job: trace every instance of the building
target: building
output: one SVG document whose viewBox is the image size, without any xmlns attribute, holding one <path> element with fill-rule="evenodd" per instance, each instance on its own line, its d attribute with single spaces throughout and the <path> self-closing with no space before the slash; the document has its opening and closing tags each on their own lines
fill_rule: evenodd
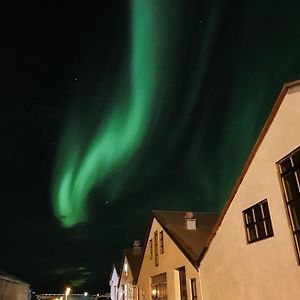
<svg viewBox="0 0 300 300">
<path fill-rule="evenodd" d="M 112 300 L 118 300 L 118 294 L 119 276 L 120 266 L 117 264 L 113 264 L 113 265 L 112 269 L 109 283 L 110 287 L 110 296 Z"/>
<path fill-rule="evenodd" d="M 95 296 L 88 294 L 83 293 L 81 294 L 67 294 L 69 295 L 63 294 L 58 294 L 50 293 L 48 294 L 39 294 L 37 295 L 37 299 L 44 300 L 85 300 L 104 299 L 109 299 L 109 296 Z"/>
<path fill-rule="evenodd" d="M 198 265 L 199 259 L 205 249 L 206 244 L 213 227 L 218 219 L 218 215 L 213 213 L 199 213 L 167 211 L 153 211 L 152 216 L 151 225 L 148 233 L 146 246 L 144 250 L 142 263 L 140 268 L 137 285 L 138 291 L 138 299 L 143 300 L 156 299 L 160 299 L 164 300 L 169 299 L 174 300 L 201 299 L 201 291 L 199 279 Z"/>
<path fill-rule="evenodd" d="M 300 81 L 285 84 L 272 111 L 237 181 L 221 215 L 214 233 L 209 241 L 207 250 L 200 263 L 200 279 L 202 283 L 203 299 L 211 300 L 254 299 L 300 299 L 300 188 Z"/>
<path fill-rule="evenodd" d="M 16 277 L 5 272 L 0 271 L 0 299 L 11 300 L 28 300 L 29 296 L 29 291 L 30 285 L 27 283 L 21 280 Z"/>
<path fill-rule="evenodd" d="M 137 295 L 136 284 L 140 265 L 142 256 L 142 250 L 141 246 L 140 241 L 135 241 L 132 249 L 128 249 L 124 250 L 123 255 L 119 277 L 118 296 L 120 300 L 137 300 Z"/>
</svg>

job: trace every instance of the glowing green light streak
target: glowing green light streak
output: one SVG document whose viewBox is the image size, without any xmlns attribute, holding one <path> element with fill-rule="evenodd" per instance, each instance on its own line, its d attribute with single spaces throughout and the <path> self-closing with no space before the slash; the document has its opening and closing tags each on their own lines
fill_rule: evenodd
<svg viewBox="0 0 300 300">
<path fill-rule="evenodd" d="M 132 4 L 132 34 L 130 66 L 122 75 L 125 79 L 130 73 L 130 84 L 128 88 L 121 79 L 112 100 L 117 104 L 107 116 L 106 120 L 99 126 L 91 140 L 85 143 L 81 131 L 72 119 L 69 121 L 68 128 L 64 136 L 56 167 L 53 193 L 54 209 L 56 216 L 62 219 L 65 226 L 71 226 L 86 219 L 86 201 L 92 189 L 101 183 L 117 169 L 121 167 L 129 161 L 137 150 L 147 132 L 153 112 L 153 103 L 155 99 L 156 85 L 162 79 L 160 70 L 163 65 L 165 57 L 163 42 L 165 38 L 159 27 L 166 16 L 162 16 L 160 12 L 162 8 L 159 2 L 153 2 L 134 0 Z"/>
</svg>

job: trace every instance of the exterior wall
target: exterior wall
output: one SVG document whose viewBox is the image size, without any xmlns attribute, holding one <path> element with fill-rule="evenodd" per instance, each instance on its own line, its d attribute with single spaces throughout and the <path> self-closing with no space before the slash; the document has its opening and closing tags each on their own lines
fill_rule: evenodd
<svg viewBox="0 0 300 300">
<path fill-rule="evenodd" d="M 112 300 L 118 300 L 118 291 L 119 277 L 117 272 L 114 266 L 113 271 L 111 276 L 110 285 L 110 296 Z"/>
<path fill-rule="evenodd" d="M 120 280 L 119 285 L 118 296 L 120 300 L 135 300 L 136 298 L 136 289 L 134 284 L 133 283 L 133 276 L 129 265 L 126 257 L 125 257 L 123 266 L 122 271 L 122 272 L 120 275 Z M 127 262 L 128 268 L 127 276 L 124 267 Z M 127 293 L 123 290 L 123 286 L 127 286 Z"/>
<path fill-rule="evenodd" d="M 29 294 L 29 286 L 24 284 L 18 283 L 4 279 L 0 278 L 0 299 L 11 300 L 28 300 Z"/>
<path fill-rule="evenodd" d="M 151 299 L 151 277 L 163 273 L 167 272 L 167 294 L 169 300 L 180 300 L 179 275 L 177 269 L 184 266 L 186 271 L 186 281 L 187 285 L 188 299 L 191 299 L 191 287 L 190 282 L 191 278 L 196 278 L 196 282 L 198 299 L 201 299 L 200 296 L 199 273 L 186 257 L 171 239 L 164 230 L 164 253 L 160 255 L 160 247 L 159 250 L 159 265 L 155 267 L 154 247 L 155 249 L 154 240 L 154 232 L 158 230 L 158 233 L 163 230 L 159 223 L 154 218 L 152 225 L 140 271 L 137 286 L 140 296 L 139 300 L 147 300 Z M 153 239 L 153 259 L 150 261 L 150 251 L 149 240 Z"/>
<path fill-rule="evenodd" d="M 235 195 L 233 200 L 200 266 L 200 273 L 203 286 L 204 300 L 261 299 L 300 299 L 300 267 L 297 262 L 293 239 L 290 229 L 276 164 L 282 158 L 300 145 L 300 86 L 290 88 L 278 111 L 245 176 Z M 246 235 L 242 211 L 249 207 L 267 198 L 274 232 L 274 236 L 251 244 L 247 244 Z"/>
</svg>

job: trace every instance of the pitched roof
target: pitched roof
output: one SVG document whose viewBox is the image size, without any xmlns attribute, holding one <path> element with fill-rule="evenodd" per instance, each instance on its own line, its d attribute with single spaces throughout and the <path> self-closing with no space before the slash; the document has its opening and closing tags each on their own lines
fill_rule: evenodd
<svg viewBox="0 0 300 300">
<path fill-rule="evenodd" d="M 113 263 L 110 275 L 110 280 L 112 277 L 113 273 L 114 269 L 115 269 L 118 276 L 120 276 L 120 270 L 121 264 L 119 263 Z"/>
<path fill-rule="evenodd" d="M 30 284 L 20 279 L 15 276 L 8 273 L 0 270 L 0 279 L 16 283 L 16 284 L 20 284 L 24 285 L 29 286 Z"/>
<path fill-rule="evenodd" d="M 213 213 L 193 212 L 193 218 L 196 219 L 197 225 L 196 230 L 189 230 L 186 228 L 185 221 L 186 211 L 153 211 L 153 216 L 160 224 L 166 232 L 183 253 L 197 269 L 198 265 L 198 262 L 205 248 L 207 241 L 216 222 L 220 214 Z"/>
<path fill-rule="evenodd" d="M 133 277 L 133 283 L 135 283 L 137 282 L 138 274 L 140 266 L 142 259 L 142 253 L 137 253 L 132 249 L 125 249 L 123 252 L 123 256 L 122 263 L 120 271 L 120 275 L 121 277 L 121 272 L 123 268 L 124 264 L 125 257 L 126 257 Z"/>
<path fill-rule="evenodd" d="M 291 82 L 287 83 L 286 82 L 283 86 L 270 113 L 260 134 L 258 137 L 256 142 L 250 153 L 250 154 L 237 180 L 221 213 L 208 240 L 206 247 L 206 251 L 208 249 L 212 241 L 226 214 L 226 213 L 230 206 L 238 189 L 242 182 L 256 154 L 256 153 L 269 129 L 278 111 L 281 104 L 287 93 L 290 88 L 300 85 L 300 80 Z M 203 257 L 205 253 L 200 257 L 199 264 Z"/>
</svg>

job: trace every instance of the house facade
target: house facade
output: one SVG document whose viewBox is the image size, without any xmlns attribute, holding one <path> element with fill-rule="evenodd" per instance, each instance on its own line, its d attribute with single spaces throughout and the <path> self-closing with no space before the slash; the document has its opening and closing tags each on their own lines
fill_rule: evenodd
<svg viewBox="0 0 300 300">
<path fill-rule="evenodd" d="M 208 300 L 257 299 L 300 299 L 300 250 L 299 246 L 300 238 L 300 96 L 300 82 L 293 82 L 284 86 L 249 158 L 235 186 L 220 218 L 214 236 L 209 240 L 207 253 L 201 258 L 199 277 L 202 283 L 203 299 Z"/>
<path fill-rule="evenodd" d="M 111 300 L 118 300 L 118 294 L 119 276 L 119 272 L 120 266 L 116 265 L 118 264 L 113 264 L 113 265 L 112 269 L 109 283 L 110 287 L 110 294 Z"/>
<path fill-rule="evenodd" d="M 211 230 L 217 219 L 218 215 L 214 214 L 161 211 L 154 211 L 151 224 L 148 234 L 147 241 L 145 246 L 137 283 L 137 294 L 139 300 L 161 299 L 164 300 L 169 299 L 176 300 L 201 299 L 201 289 L 198 270 L 198 261 L 206 241 Z"/>
<path fill-rule="evenodd" d="M 128 249 L 124 250 L 123 255 L 122 262 L 120 270 L 120 275 L 118 289 L 118 300 L 137 300 L 137 291 L 136 286 L 137 278 L 142 256 L 142 250 L 141 246 L 140 241 L 135 241 L 132 249 Z"/>
</svg>

